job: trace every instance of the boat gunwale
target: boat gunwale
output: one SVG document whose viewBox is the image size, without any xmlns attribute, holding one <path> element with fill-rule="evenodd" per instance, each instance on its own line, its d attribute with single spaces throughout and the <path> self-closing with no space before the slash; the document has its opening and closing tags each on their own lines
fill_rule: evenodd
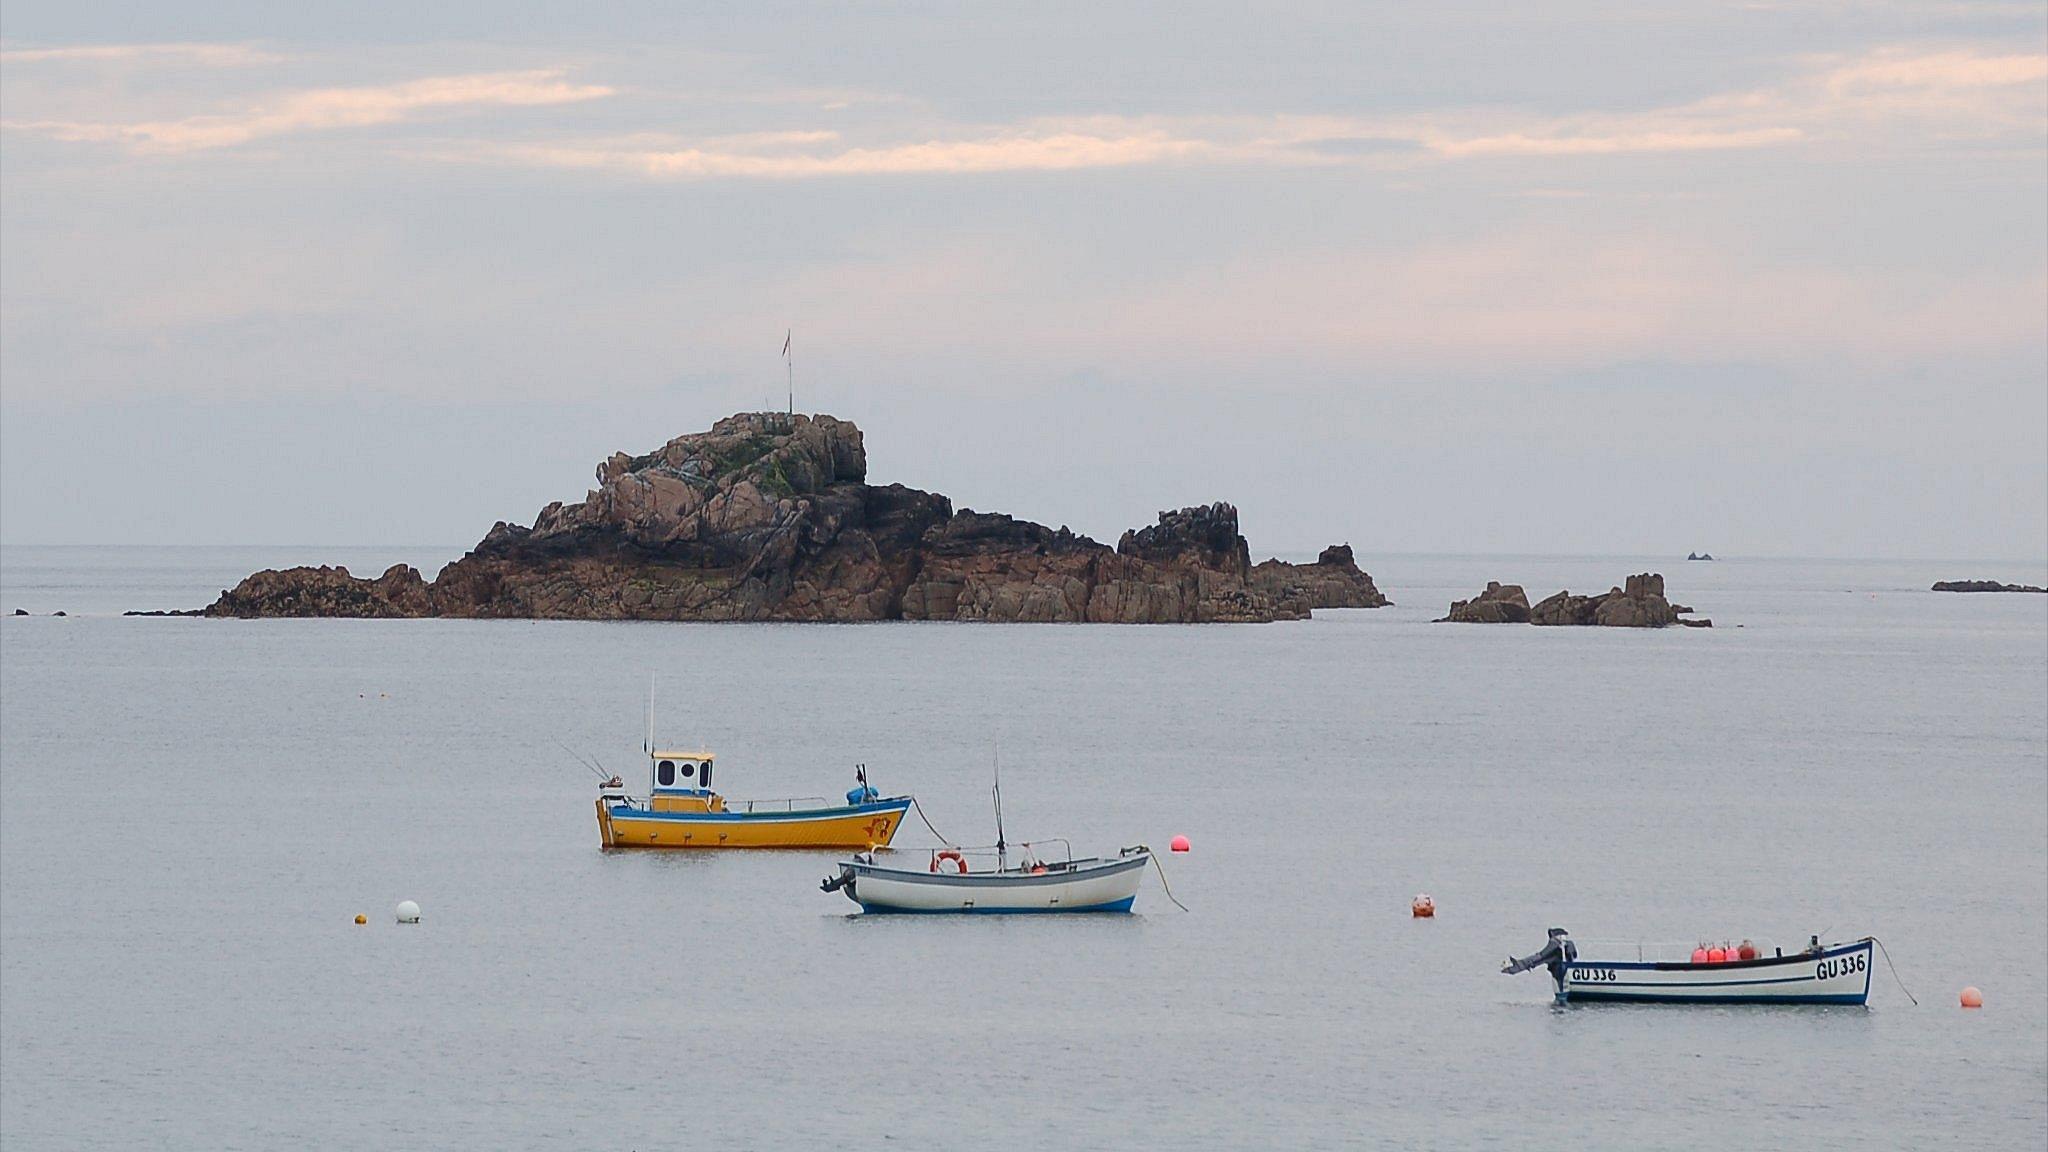
<svg viewBox="0 0 2048 1152">
<path fill-rule="evenodd" d="M 1872 949 L 1873 938 L 1864 938 L 1856 941 L 1829 946 L 1818 952 L 1804 951 L 1791 955 L 1763 957 L 1748 960 L 1696 963 L 1685 961 L 1608 961 L 1592 960 L 1583 955 L 1569 962 L 1567 967 L 1577 967 L 1640 971 L 1682 971 L 1715 972 L 1811 962 L 1859 952 L 1868 952 Z"/>
<path fill-rule="evenodd" d="M 611 801 L 605 806 L 612 820 L 653 820 L 681 823 L 775 823 L 808 822 L 889 813 L 906 813 L 915 799 L 906 795 L 855 805 L 763 812 L 712 811 L 660 811 L 629 802 Z"/>
<path fill-rule="evenodd" d="M 1009 871 L 960 873 L 945 871 L 920 871 L 849 860 L 842 862 L 842 868 L 853 871 L 856 884 L 863 876 L 876 876 L 885 880 L 908 883 L 961 887 L 1032 887 L 1074 882 L 1078 880 L 1116 874 L 1143 867 L 1151 858 L 1149 853 L 1138 853 L 1125 857 L 1091 857 L 1072 861 L 1071 866 L 1039 873 Z"/>
</svg>

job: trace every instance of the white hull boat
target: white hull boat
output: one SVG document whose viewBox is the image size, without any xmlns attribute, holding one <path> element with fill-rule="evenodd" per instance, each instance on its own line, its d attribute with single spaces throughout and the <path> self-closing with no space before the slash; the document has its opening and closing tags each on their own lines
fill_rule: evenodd
<svg viewBox="0 0 2048 1152">
<path fill-rule="evenodd" d="M 1787 956 L 1771 956 L 1711 963 L 1606 960 L 1580 955 L 1564 966 L 1562 979 L 1554 979 L 1558 1003 L 1609 1003 L 1866 1005 L 1872 970 L 1873 939 L 1867 938 Z"/>
<path fill-rule="evenodd" d="M 839 874 L 821 883 L 823 891 L 841 891 L 868 913 L 1037 913 L 1130 912 L 1145 868 L 1152 861 L 1148 848 L 1126 848 L 1117 857 L 1077 859 L 996 867 L 982 872 L 968 871 L 964 853 L 957 851 L 934 852 L 929 867 L 922 869 L 891 867 L 875 863 L 871 855 L 861 854 L 841 863 Z"/>
</svg>

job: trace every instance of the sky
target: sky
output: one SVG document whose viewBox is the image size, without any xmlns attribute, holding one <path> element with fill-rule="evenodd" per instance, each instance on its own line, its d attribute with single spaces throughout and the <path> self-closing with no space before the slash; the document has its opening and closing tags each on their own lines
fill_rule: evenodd
<svg viewBox="0 0 2048 1152">
<path fill-rule="evenodd" d="M 2048 559 L 2048 7 L 2004 2 L 1465 5 L 785 4 L 87 4 L 13 0 L 0 13 L 0 543 L 472 544 L 492 525 L 583 494 L 610 452 L 641 452 L 735 411 L 781 408 L 793 366 L 798 409 L 854 420 L 865 431 L 871 475 L 1109 540 L 1168 507 L 1231 500 L 1256 556 L 1349 541 L 1360 551 Z"/>
</svg>

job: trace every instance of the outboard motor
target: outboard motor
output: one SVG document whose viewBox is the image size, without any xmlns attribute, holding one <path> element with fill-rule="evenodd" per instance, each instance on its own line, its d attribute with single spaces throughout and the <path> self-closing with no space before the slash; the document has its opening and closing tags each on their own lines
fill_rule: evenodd
<svg viewBox="0 0 2048 1152">
<path fill-rule="evenodd" d="M 1575 943 L 1571 940 L 1566 929 L 1559 927 L 1549 929 L 1547 942 L 1542 949 L 1528 956 L 1517 959 L 1510 958 L 1500 971 L 1511 974 L 1545 966 L 1553 979 L 1558 999 L 1561 1004 L 1566 996 L 1566 973 L 1578 954 Z"/>
<path fill-rule="evenodd" d="M 855 870 L 851 864 L 842 864 L 838 875 L 824 879 L 820 886 L 821 891 L 829 893 L 845 889 L 850 899 L 855 897 L 854 883 L 855 879 Z M 871 864 L 873 860 L 872 854 L 857 854 L 853 857 L 854 863 Z"/>
</svg>

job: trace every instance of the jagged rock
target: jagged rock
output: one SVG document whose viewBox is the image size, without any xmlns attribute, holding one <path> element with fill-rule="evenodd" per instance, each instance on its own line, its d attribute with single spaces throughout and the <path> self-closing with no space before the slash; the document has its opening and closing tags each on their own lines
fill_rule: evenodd
<svg viewBox="0 0 2048 1152">
<path fill-rule="evenodd" d="M 1446 617 L 1436 622 L 1525 623 L 1531 621 L 1531 608 L 1523 588 L 1518 585 L 1503 585 L 1496 581 L 1489 581 L 1485 590 L 1472 600 L 1453 602 Z"/>
<path fill-rule="evenodd" d="M 1624 585 L 1595 596 L 1579 596 L 1563 590 L 1531 606 L 1521 587 L 1490 582 L 1485 591 L 1471 601 L 1454 601 L 1447 616 L 1438 621 L 1502 623 L 1521 622 L 1550 626 L 1663 627 L 1674 623 L 1697 627 L 1711 627 L 1711 621 L 1680 620 L 1680 613 L 1691 613 L 1692 608 L 1672 606 L 1665 596 L 1664 582 L 1661 574 L 1645 573 L 1629 576 Z"/>
<path fill-rule="evenodd" d="M 1660 574 L 1645 573 L 1628 576 L 1624 587 L 1617 587 L 1597 596 L 1575 596 L 1564 590 L 1531 607 L 1530 622 L 1539 625 L 1592 625 L 1618 627 L 1662 627 L 1677 622 L 1677 615 L 1664 596 L 1664 581 Z"/>
<path fill-rule="evenodd" d="M 1716 559 L 1709 553 L 1689 553 L 1685 560 L 1692 561 L 1712 561 Z"/>
<path fill-rule="evenodd" d="M 1109 549 L 1087 537 L 998 514 L 963 509 L 948 520 L 927 530 L 919 542 L 920 569 L 903 592 L 901 616 L 906 619 L 1024 622 L 1079 622 L 1087 619 L 1095 559 Z"/>
<path fill-rule="evenodd" d="M 428 587 L 417 570 L 401 563 L 374 580 L 353 577 L 345 567 L 299 567 L 281 571 L 265 570 L 248 577 L 205 610 L 207 615 L 219 617 L 341 617 L 384 618 L 432 615 Z"/>
<path fill-rule="evenodd" d="M 2048 593 L 2048 588 L 2026 585 L 2001 583 L 1994 581 L 1969 580 L 1971 581 L 1944 581 L 1933 584 L 1931 590 L 1945 592 L 2003 592 L 2026 593 Z"/>
<path fill-rule="evenodd" d="M 257 572 L 204 611 L 212 616 L 431 616 L 604 619 L 851 621 L 899 619 L 989 621 L 1130 622 L 1265 621 L 1298 617 L 1325 603 L 1385 603 L 1345 547 L 1329 549 L 1315 566 L 1286 566 L 1255 578 L 1234 507 L 1223 502 L 1160 513 L 1157 524 L 1124 534 L 1117 547 L 1008 516 L 954 509 L 947 497 L 898 485 L 870 487 L 862 435 L 852 423 L 830 417 L 756 413 L 721 419 L 710 431 L 677 437 L 644 456 L 615 453 L 596 467 L 597 486 L 576 504 L 551 503 L 527 527 L 501 522 L 429 584 L 403 565 L 370 582 L 333 567 Z"/>
<path fill-rule="evenodd" d="M 1253 587 L 1290 611 L 1305 615 L 1314 608 L 1379 608 L 1391 603 L 1378 591 L 1369 575 L 1357 567 L 1351 547 L 1347 544 L 1326 547 L 1313 564 L 1303 565 L 1270 559 L 1251 568 L 1251 582 Z"/>
</svg>

